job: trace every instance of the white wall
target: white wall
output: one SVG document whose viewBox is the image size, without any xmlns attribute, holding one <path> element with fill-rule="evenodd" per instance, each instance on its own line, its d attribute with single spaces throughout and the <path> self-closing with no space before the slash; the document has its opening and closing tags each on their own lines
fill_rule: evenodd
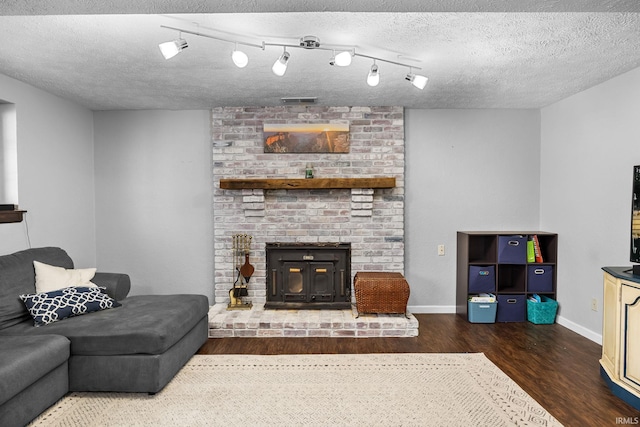
<svg viewBox="0 0 640 427">
<path fill-rule="evenodd" d="M 111 111 L 107 112 L 95 112 L 96 190 L 96 201 L 97 254 L 102 271 L 128 272 L 132 280 L 132 294 L 197 293 L 207 295 L 213 304 L 213 262 L 211 146 L 209 111 Z"/>
<path fill-rule="evenodd" d="M 536 230 L 539 224 L 540 120 L 539 110 L 407 110 L 405 115 L 406 133 L 406 229 L 406 275 L 411 287 L 410 308 L 415 312 L 455 312 L 456 260 L 456 232 L 472 230 Z M 445 244 L 446 256 L 437 256 L 438 244 Z"/>
<path fill-rule="evenodd" d="M 545 108 L 541 112 L 542 129 L 541 136 L 541 227 L 559 232 L 558 279 L 558 295 L 561 317 L 575 330 L 599 342 L 602 328 L 602 266 L 629 265 L 632 167 L 640 163 L 640 68 L 627 73 Z M 598 299 L 598 312 L 591 311 L 591 301 L 594 297 Z"/>
<path fill-rule="evenodd" d="M 28 248 L 27 226 L 32 247 L 47 246 L 59 246 L 67 251 L 78 267 L 91 267 L 96 265 L 95 246 L 95 220 L 93 164 L 93 121 L 92 112 L 75 104 L 0 74 L 0 98 L 16 106 L 18 168 L 18 194 L 20 208 L 28 211 L 26 223 L 0 224 L 0 255 Z"/>
</svg>

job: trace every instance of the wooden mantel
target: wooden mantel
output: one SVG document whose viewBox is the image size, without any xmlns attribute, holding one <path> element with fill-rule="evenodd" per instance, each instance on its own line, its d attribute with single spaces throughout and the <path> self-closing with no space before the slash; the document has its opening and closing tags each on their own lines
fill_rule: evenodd
<svg viewBox="0 0 640 427">
<path fill-rule="evenodd" d="M 220 179 L 220 188 L 237 190 L 242 189 L 265 189 L 269 190 L 280 189 L 341 189 L 364 188 L 393 188 L 396 184 L 396 177 L 373 177 L 371 178 L 312 178 L 308 179 L 302 178 L 298 179 L 284 178 L 270 178 L 258 179 L 254 178 L 246 179 Z"/>
</svg>

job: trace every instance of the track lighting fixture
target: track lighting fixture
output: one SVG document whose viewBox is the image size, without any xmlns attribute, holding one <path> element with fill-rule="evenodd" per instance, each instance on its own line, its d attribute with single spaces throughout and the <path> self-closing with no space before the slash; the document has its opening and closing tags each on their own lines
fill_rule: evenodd
<svg viewBox="0 0 640 427">
<path fill-rule="evenodd" d="M 239 68 L 244 68 L 248 63 L 248 57 L 244 52 L 237 50 L 237 43 L 236 46 L 232 53 L 232 59 L 235 65 Z"/>
<path fill-rule="evenodd" d="M 266 46 L 277 46 L 282 47 L 284 51 L 275 62 L 272 67 L 273 74 L 283 77 L 286 72 L 290 55 L 286 48 L 301 48 L 309 50 L 333 51 L 329 64 L 343 67 L 351 64 L 353 57 L 357 56 L 373 60 L 373 64 L 370 68 L 367 77 L 367 84 L 372 87 L 379 85 L 380 77 L 376 60 L 408 68 L 409 72 L 405 77 L 412 85 L 421 90 L 425 88 L 428 78 L 414 73 L 413 68 L 418 70 L 422 68 L 408 64 L 371 56 L 356 52 L 355 47 L 345 50 L 343 46 L 339 49 L 321 46 L 319 38 L 311 35 L 302 37 L 297 43 L 271 43 L 263 41 L 259 44 L 246 42 L 235 39 L 201 33 L 184 29 L 161 25 L 162 28 L 179 31 L 179 38 L 173 41 L 161 43 L 159 47 L 165 59 L 169 59 L 178 54 L 188 46 L 186 40 L 182 39 L 182 33 L 185 33 L 236 44 L 232 54 L 232 59 L 235 65 L 240 68 L 247 66 L 249 58 L 243 51 L 238 50 L 238 45 L 250 46 L 264 50 Z M 225 34 L 231 37 L 230 33 Z M 335 54 L 337 49 L 339 53 Z"/>
<path fill-rule="evenodd" d="M 379 83 L 380 77 L 377 64 L 376 65 L 375 60 L 373 64 L 371 67 L 367 77 L 367 83 L 368 85 L 373 87 L 378 85 Z"/>
<path fill-rule="evenodd" d="M 290 55 L 286 50 L 286 46 L 283 53 L 275 62 L 272 67 L 272 70 L 274 74 L 280 77 L 284 75 L 287 69 L 288 63 Z"/>
<path fill-rule="evenodd" d="M 417 88 L 422 90 L 426 86 L 428 79 L 427 77 L 421 75 L 415 74 L 410 71 L 406 76 L 405 79 L 411 82 L 413 86 Z"/>
<path fill-rule="evenodd" d="M 159 44 L 160 50 L 165 59 L 169 59 L 175 56 L 183 50 L 188 47 L 188 43 L 181 36 L 176 40 L 166 42 Z"/>
</svg>

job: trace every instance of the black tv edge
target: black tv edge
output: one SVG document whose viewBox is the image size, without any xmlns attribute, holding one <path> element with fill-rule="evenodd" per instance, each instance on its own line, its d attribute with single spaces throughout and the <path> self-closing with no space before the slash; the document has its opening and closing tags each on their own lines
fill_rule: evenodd
<svg viewBox="0 0 640 427">
<path fill-rule="evenodd" d="M 630 244 L 630 260 L 633 264 L 632 269 L 632 275 L 640 276 L 640 165 L 635 165 L 633 172 L 631 221 Z"/>
</svg>

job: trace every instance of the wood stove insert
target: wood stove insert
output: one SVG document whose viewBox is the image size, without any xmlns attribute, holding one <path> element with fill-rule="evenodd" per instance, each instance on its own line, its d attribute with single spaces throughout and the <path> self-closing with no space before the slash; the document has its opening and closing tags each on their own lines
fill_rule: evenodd
<svg viewBox="0 0 640 427">
<path fill-rule="evenodd" d="M 267 276 L 266 285 L 266 299 L 265 308 L 278 309 L 343 309 L 351 307 L 351 275 L 350 271 L 351 253 L 351 245 L 347 243 L 319 243 L 315 244 L 299 243 L 266 243 L 266 252 Z"/>
</svg>

